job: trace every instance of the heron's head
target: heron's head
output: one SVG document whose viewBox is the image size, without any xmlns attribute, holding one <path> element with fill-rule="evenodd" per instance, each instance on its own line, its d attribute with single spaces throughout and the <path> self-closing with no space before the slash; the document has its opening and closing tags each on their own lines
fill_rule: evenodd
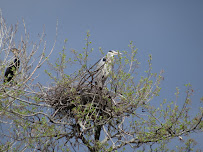
<svg viewBox="0 0 203 152">
<path fill-rule="evenodd" d="M 107 58 L 109 57 L 113 57 L 115 55 L 121 54 L 119 55 L 123 54 L 113 50 L 110 50 L 107 54 Z"/>
<path fill-rule="evenodd" d="M 15 48 L 11 48 L 11 52 L 16 56 L 18 56 L 20 52 L 19 50 Z"/>
</svg>

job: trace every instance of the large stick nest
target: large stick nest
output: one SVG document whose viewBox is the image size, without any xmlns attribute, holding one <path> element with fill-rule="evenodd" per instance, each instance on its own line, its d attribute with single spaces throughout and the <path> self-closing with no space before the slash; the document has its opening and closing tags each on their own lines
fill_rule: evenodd
<svg viewBox="0 0 203 152">
<path fill-rule="evenodd" d="M 87 72 L 84 74 L 80 75 L 79 80 L 77 76 L 70 80 L 64 81 L 50 88 L 40 96 L 41 99 L 51 106 L 54 110 L 52 117 L 62 120 L 67 119 L 69 123 L 74 123 L 80 121 L 91 121 L 101 124 L 105 123 L 109 119 L 113 117 L 118 117 L 120 112 L 121 111 L 115 110 L 119 108 L 115 103 L 114 99 L 116 96 L 116 94 L 108 90 L 107 87 L 99 88 L 93 81 L 95 73 Z"/>
</svg>

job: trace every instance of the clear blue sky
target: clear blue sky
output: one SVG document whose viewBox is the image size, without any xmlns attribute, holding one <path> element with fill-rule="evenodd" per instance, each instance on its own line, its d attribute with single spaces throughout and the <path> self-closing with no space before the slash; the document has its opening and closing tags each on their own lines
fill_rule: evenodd
<svg viewBox="0 0 203 152">
<path fill-rule="evenodd" d="M 37 39 L 37 34 L 42 32 L 44 24 L 46 31 L 46 38 L 48 46 L 52 46 L 55 35 L 55 30 L 57 18 L 59 23 L 58 30 L 58 38 L 56 50 L 61 50 L 64 39 L 68 38 L 68 43 L 67 48 L 73 48 L 81 51 L 85 43 L 84 39 L 86 31 L 90 29 L 92 44 L 95 52 L 95 58 L 102 57 L 97 52 L 99 47 L 102 47 L 106 52 L 111 49 L 123 51 L 128 49 L 129 41 L 133 41 L 139 50 L 138 56 L 144 65 L 148 54 L 152 54 L 153 60 L 153 68 L 154 72 L 158 72 L 163 68 L 165 72 L 164 75 L 165 79 L 162 86 L 161 97 L 173 100 L 176 86 L 180 88 L 182 99 L 184 99 L 185 91 L 184 84 L 191 83 L 195 91 L 193 98 L 194 102 L 192 108 L 198 108 L 200 99 L 203 95 L 203 7 L 203 0 L 172 0 L 168 1 L 158 0 L 151 1 L 151 0 L 140 1 L 136 0 L 101 0 L 60 0 L 56 1 L 52 0 L 36 0 L 32 1 L 24 0 L 0 0 L 0 7 L 8 24 L 14 24 L 18 21 L 22 24 L 22 18 L 24 18 L 32 40 Z M 203 137 L 200 138 L 203 142 Z M 200 148 L 203 145 L 199 144 Z"/>
</svg>

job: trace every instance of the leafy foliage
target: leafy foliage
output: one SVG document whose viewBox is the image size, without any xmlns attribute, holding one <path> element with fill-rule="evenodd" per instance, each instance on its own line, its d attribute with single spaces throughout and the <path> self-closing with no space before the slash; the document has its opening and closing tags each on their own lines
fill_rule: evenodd
<svg viewBox="0 0 203 152">
<path fill-rule="evenodd" d="M 149 55 L 148 64 L 148 68 L 138 81 L 138 73 L 139 63 L 136 57 L 137 50 L 131 41 L 129 45 L 129 50 L 122 51 L 123 55 L 116 58 L 113 65 L 113 69 L 107 81 L 107 85 L 103 89 L 98 89 L 93 82 L 97 72 L 96 65 L 88 61 L 94 51 L 90 48 L 90 35 L 87 31 L 86 43 L 83 51 L 71 50 L 72 55 L 66 54 L 66 47 L 64 46 L 55 62 L 49 60 L 50 55 L 54 50 L 55 43 L 46 56 L 46 45 L 43 32 L 38 43 L 29 43 L 29 35 L 25 29 L 24 38 L 19 42 L 18 47 L 21 52 L 20 54 L 21 66 L 15 78 L 12 83 L 4 84 L 0 83 L 0 121 L 1 125 L 0 142 L 0 151 L 23 151 L 27 150 L 36 151 L 68 151 L 82 149 L 93 151 L 108 151 L 121 150 L 125 151 L 126 147 L 136 150 L 144 149 L 147 145 L 151 150 L 160 151 L 168 150 L 167 143 L 173 139 L 184 141 L 186 136 L 198 131 L 202 131 L 202 108 L 193 118 L 190 114 L 191 97 L 193 93 L 192 85 L 188 84 L 185 99 L 181 107 L 177 102 L 179 102 L 179 90 L 177 87 L 176 97 L 176 101 L 169 102 L 165 100 L 158 107 L 151 104 L 152 100 L 159 95 L 161 89 L 160 84 L 163 79 L 162 71 L 158 74 L 152 72 L 152 55 Z M 17 45 L 14 38 L 18 28 L 7 27 L 4 20 L 1 15 L 0 38 L 0 53 L 4 58 L 0 65 L 1 73 L 1 77 L 0 81 L 3 82 L 4 69 L 10 64 L 7 61 L 9 57 L 9 49 Z M 44 63 L 47 63 L 49 68 L 45 70 L 45 74 L 49 77 L 49 85 L 46 86 L 37 81 L 38 73 Z M 175 147 L 178 151 L 191 150 L 195 144 L 194 139 L 188 139 L 185 143 L 185 147 Z M 81 67 L 71 73 L 66 73 L 67 64 L 69 68 Z M 66 45 L 67 40 L 63 41 Z M 72 56 L 72 59 L 67 57 Z M 103 53 L 102 49 L 99 50 Z"/>
</svg>

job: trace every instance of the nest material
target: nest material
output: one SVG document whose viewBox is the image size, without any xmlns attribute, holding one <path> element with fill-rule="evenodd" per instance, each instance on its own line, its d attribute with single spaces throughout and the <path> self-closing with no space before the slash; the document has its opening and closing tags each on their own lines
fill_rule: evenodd
<svg viewBox="0 0 203 152">
<path fill-rule="evenodd" d="M 55 110 L 53 117 L 56 117 L 61 119 L 65 117 L 71 119 L 95 120 L 99 118 L 99 116 L 101 120 L 103 119 L 107 119 L 111 117 L 114 110 L 114 106 L 113 100 L 114 94 L 110 93 L 106 88 L 101 89 L 91 84 L 92 85 L 86 83 L 74 85 L 70 83 L 62 83 L 50 88 L 46 92 L 41 98 L 42 99 L 48 104 L 52 106 Z"/>
</svg>

